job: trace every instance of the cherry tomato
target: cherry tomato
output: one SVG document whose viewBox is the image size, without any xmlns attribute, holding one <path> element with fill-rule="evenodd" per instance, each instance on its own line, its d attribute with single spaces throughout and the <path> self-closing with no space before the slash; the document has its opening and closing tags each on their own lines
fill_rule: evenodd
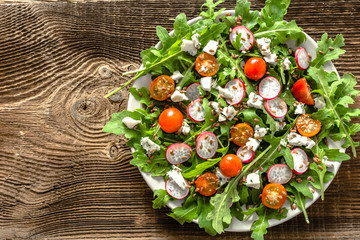
<svg viewBox="0 0 360 240">
<path fill-rule="evenodd" d="M 321 129 L 321 122 L 317 120 L 310 118 L 310 114 L 301 114 L 303 115 L 299 116 L 296 122 L 296 126 L 298 131 L 302 136 L 309 137 L 315 136 Z"/>
<path fill-rule="evenodd" d="M 159 119 L 159 124 L 162 130 L 166 132 L 167 133 L 172 133 L 176 132 L 182 127 L 183 121 L 183 117 L 182 113 L 176 108 L 172 107 L 167 109 L 166 109 L 160 114 Z"/>
<path fill-rule="evenodd" d="M 265 75 L 266 71 L 266 65 L 265 61 L 261 58 L 255 57 L 251 57 L 246 63 L 244 69 L 245 74 L 249 79 L 256 80 L 256 81 L 260 79 Z"/>
<path fill-rule="evenodd" d="M 301 78 L 296 82 L 295 83 L 293 86 L 292 92 L 297 101 L 304 103 L 308 105 L 313 105 L 315 104 L 314 100 L 313 95 L 311 92 L 311 91 L 310 87 L 305 78 Z"/>
<path fill-rule="evenodd" d="M 217 176 L 215 174 L 211 173 L 206 173 L 198 177 L 198 179 L 194 182 L 196 183 L 196 187 L 201 195 L 206 196 L 210 196 L 214 194 L 219 186 L 219 180 Z"/>
<path fill-rule="evenodd" d="M 200 54 L 196 59 L 195 64 L 195 68 L 198 73 L 203 76 L 208 77 L 215 75 L 217 72 L 219 67 L 218 63 L 216 59 L 213 55 L 210 54 L 205 52 L 205 53 Z"/>
<path fill-rule="evenodd" d="M 163 101 L 169 98 L 173 93 L 175 89 L 175 84 L 172 78 L 166 75 L 162 75 L 153 80 L 150 86 L 150 94 L 152 98 L 159 101 Z"/>
<path fill-rule="evenodd" d="M 277 209 L 281 208 L 285 201 L 287 196 L 287 192 L 283 186 L 283 185 L 276 183 L 270 183 L 264 187 L 262 194 L 262 202 L 265 206 L 273 209 Z"/>
<path fill-rule="evenodd" d="M 231 129 L 230 134 L 233 142 L 237 145 L 243 147 L 241 146 L 245 146 L 246 143 L 250 137 L 253 137 L 254 133 L 254 131 L 252 127 L 249 124 L 245 123 L 238 123 Z"/>
<path fill-rule="evenodd" d="M 234 177 L 241 171 L 242 167 L 242 163 L 239 157 L 233 154 L 228 154 L 224 156 L 220 162 L 219 166 L 222 174 L 227 177 Z"/>
</svg>

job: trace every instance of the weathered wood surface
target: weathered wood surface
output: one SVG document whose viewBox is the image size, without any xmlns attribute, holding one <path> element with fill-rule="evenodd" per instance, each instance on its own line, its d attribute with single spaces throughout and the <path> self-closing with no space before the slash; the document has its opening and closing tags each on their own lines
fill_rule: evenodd
<svg viewBox="0 0 360 240">
<path fill-rule="evenodd" d="M 0 206 L 0 239 L 201 239 L 212 239 L 194 224 L 181 225 L 165 215 L 170 209 L 153 210 L 151 206 L 152 193 L 135 167 L 129 165 L 130 153 L 121 137 L 103 133 L 101 129 L 113 112 L 126 108 L 127 91 L 122 91 L 125 100 L 117 103 L 105 100 L 102 96 L 126 80 L 120 74 L 129 69 L 138 67 L 140 63 L 139 51 L 157 43 L 154 26 L 161 24 L 168 29 L 172 28 L 170 18 L 174 18 L 179 12 L 185 12 L 189 18 L 196 17 L 203 0 L 175 0 L 129 1 L 106 3 L 63 3 L 8 4 L 0 5 Z M 318 201 L 308 210 L 311 224 L 307 225 L 301 215 L 279 226 L 269 229 L 267 239 L 360 239 L 360 165 L 358 157 L 343 164 L 338 174 L 325 195 L 325 201 Z M 323 32 L 328 32 L 330 36 L 343 32 L 346 42 L 347 54 L 334 63 L 340 73 L 351 72 L 360 78 L 360 14 L 360 4 L 359 0 L 341 1 L 329 0 L 325 1 L 297 0 L 291 4 L 286 20 L 294 19 L 309 35 L 318 40 Z M 226 233 L 216 238 L 221 239 L 249 239 L 250 233 Z M 263 6 L 263 1 L 257 0 L 252 4 L 257 10 Z M 103 65 L 111 70 L 111 76 L 100 72 Z M 224 6 L 232 8 L 235 1 L 228 1 Z M 360 106 L 358 97 L 356 107 Z M 359 135 L 354 138 L 359 142 Z"/>
</svg>

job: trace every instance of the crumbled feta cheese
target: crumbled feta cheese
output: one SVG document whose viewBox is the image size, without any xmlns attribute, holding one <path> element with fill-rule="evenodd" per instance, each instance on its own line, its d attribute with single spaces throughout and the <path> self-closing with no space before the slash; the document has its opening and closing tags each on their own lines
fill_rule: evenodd
<svg viewBox="0 0 360 240">
<path fill-rule="evenodd" d="M 271 54 L 269 55 L 264 57 L 264 60 L 270 64 L 273 65 L 277 65 L 278 60 L 276 54 Z"/>
<path fill-rule="evenodd" d="M 198 39 L 200 36 L 201 35 L 197 33 L 193 35 L 192 36 L 191 38 L 194 45 L 196 49 L 199 49 L 201 46 L 201 44 Z"/>
<path fill-rule="evenodd" d="M 243 59 L 240 63 L 241 70 L 242 69 L 244 69 L 245 65 L 245 61 Z"/>
<path fill-rule="evenodd" d="M 221 111 L 219 105 L 219 103 L 217 102 L 212 101 L 211 104 L 211 106 L 215 112 L 216 113 L 222 112 Z"/>
<path fill-rule="evenodd" d="M 278 131 L 284 129 L 286 125 L 286 122 L 283 122 L 275 121 L 275 130 Z"/>
<path fill-rule="evenodd" d="M 288 58 L 285 58 L 283 63 L 284 69 L 285 70 L 290 70 L 291 62 Z"/>
<path fill-rule="evenodd" d="M 221 113 L 222 113 L 219 117 L 219 122 L 225 121 L 227 120 L 231 120 L 235 117 L 238 112 L 236 111 L 234 107 L 230 106 L 226 107 L 225 107 Z"/>
<path fill-rule="evenodd" d="M 331 168 L 329 167 L 334 167 L 333 161 L 330 161 L 327 156 L 324 156 L 322 160 L 322 161 L 325 165 L 326 167 Z"/>
<path fill-rule="evenodd" d="M 296 133 L 292 133 L 288 134 L 288 143 L 293 146 L 304 146 L 309 149 L 311 149 L 314 145 L 315 147 L 315 142 L 309 138 Z"/>
<path fill-rule="evenodd" d="M 216 55 L 215 54 L 218 48 L 218 42 L 216 41 L 210 40 L 207 44 L 203 49 L 203 51 L 208 53 L 212 55 Z"/>
<path fill-rule="evenodd" d="M 212 78 L 210 77 L 202 77 L 200 80 L 201 88 L 205 91 L 209 91 L 211 90 L 211 86 Z"/>
<path fill-rule="evenodd" d="M 182 170 L 176 166 L 174 165 L 173 164 L 173 169 L 168 172 L 167 173 L 168 177 L 169 175 L 169 179 L 172 179 L 180 188 L 184 190 L 186 189 L 188 185 L 186 181 L 182 175 L 181 172 Z"/>
<path fill-rule="evenodd" d="M 191 128 L 189 124 L 187 123 L 185 119 L 184 118 L 182 126 L 180 130 L 182 134 L 186 135 L 190 132 Z"/>
<path fill-rule="evenodd" d="M 263 99 L 262 97 L 258 95 L 253 92 L 251 92 L 249 96 L 249 100 L 247 101 L 247 105 L 250 107 L 255 107 L 253 108 L 261 109 L 261 108 L 263 104 Z"/>
<path fill-rule="evenodd" d="M 255 152 L 260 145 L 260 143 L 257 139 L 251 138 L 250 137 L 246 143 L 246 145 L 247 149 L 251 150 Z"/>
<path fill-rule="evenodd" d="M 217 88 L 217 90 L 220 92 L 218 93 L 224 95 L 225 98 L 229 98 L 233 96 L 232 95 L 230 91 L 228 90 L 230 89 L 220 87 L 219 85 Z"/>
<path fill-rule="evenodd" d="M 141 145 L 143 148 L 143 149 L 147 151 L 146 154 L 151 154 L 155 152 L 155 151 L 159 151 L 160 150 L 160 146 L 156 144 L 156 143 L 149 139 L 149 137 L 142 137 L 140 141 Z"/>
<path fill-rule="evenodd" d="M 224 184 L 229 181 L 230 178 L 224 176 L 218 167 L 217 169 L 216 167 L 215 174 L 218 178 L 220 182 L 220 186 Z"/>
<path fill-rule="evenodd" d="M 305 114 L 305 107 L 304 109 L 305 104 L 304 103 L 294 104 L 295 108 L 296 106 L 295 113 L 296 114 Z"/>
<path fill-rule="evenodd" d="M 187 52 L 191 55 L 193 56 L 197 55 L 197 50 L 194 45 L 193 41 L 184 39 L 182 40 L 181 49 L 182 51 Z"/>
<path fill-rule="evenodd" d="M 174 72 L 171 76 L 171 77 L 176 83 L 184 77 L 180 72 L 180 70 L 179 72 L 178 70 Z"/>
<path fill-rule="evenodd" d="M 187 96 L 184 94 L 179 92 L 181 91 L 177 90 L 171 95 L 171 100 L 174 102 L 179 102 L 189 100 Z"/>
<path fill-rule="evenodd" d="M 326 107 L 326 104 L 323 96 L 321 95 L 320 95 L 316 97 L 315 96 L 314 101 L 315 103 L 314 108 L 317 109 L 322 109 Z"/>
<path fill-rule="evenodd" d="M 122 123 L 126 125 L 127 128 L 132 129 L 142 121 L 138 120 L 134 120 L 133 118 L 129 117 L 125 117 L 122 121 Z"/>
<path fill-rule="evenodd" d="M 259 126 L 260 125 L 256 125 L 254 129 L 254 137 L 257 138 L 259 137 L 260 138 L 264 137 L 267 133 L 267 129 Z"/>
<path fill-rule="evenodd" d="M 260 50 L 262 55 L 267 56 L 271 54 L 270 49 L 271 39 L 267 38 L 261 38 L 256 40 L 258 45 L 259 50 Z"/>
<path fill-rule="evenodd" d="M 260 176 L 258 172 L 259 171 L 252 173 L 251 173 L 247 175 L 246 180 L 246 185 L 249 187 L 256 188 L 254 189 L 259 189 L 260 187 Z"/>
<path fill-rule="evenodd" d="M 288 146 L 287 145 L 287 142 L 285 138 L 283 138 L 280 140 L 280 144 L 284 147 Z"/>
</svg>

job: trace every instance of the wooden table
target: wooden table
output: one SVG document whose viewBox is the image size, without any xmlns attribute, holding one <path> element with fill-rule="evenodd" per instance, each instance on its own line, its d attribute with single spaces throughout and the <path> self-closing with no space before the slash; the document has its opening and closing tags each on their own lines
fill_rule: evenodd
<svg viewBox="0 0 360 240">
<path fill-rule="evenodd" d="M 123 90 L 123 101 L 111 102 L 103 98 L 105 94 L 127 80 L 121 73 L 138 67 L 140 63 L 140 51 L 156 43 L 155 26 L 161 24 L 170 30 L 172 26 L 170 19 L 184 11 L 189 19 L 198 15 L 202 0 L 167 0 L 137 1 L 125 0 L 117 2 L 99 2 L 77 3 L 57 2 L 38 2 L 30 4 L 0 4 L 0 211 L 0 239 L 213 239 L 194 224 L 181 225 L 166 215 L 170 209 L 152 210 L 152 193 L 135 167 L 130 165 L 131 156 L 123 137 L 103 133 L 101 129 L 113 113 L 126 109 L 128 92 Z M 360 239 L 360 156 L 343 164 L 337 176 L 325 194 L 325 201 L 317 201 L 308 211 L 311 224 L 307 225 L 301 215 L 279 226 L 270 229 L 266 239 Z M 341 32 L 346 40 L 347 53 L 334 63 L 340 74 L 351 72 L 360 78 L 360 2 L 356 0 L 345 1 L 325 0 L 320 1 L 296 0 L 290 6 L 286 20 L 294 19 L 309 35 L 318 41 L 323 32 L 328 32 L 332 37 Z M 250 239 L 250 233 L 225 233 L 216 239 Z M 254 9 L 260 9 L 265 1 L 253 0 Z M 234 7 L 234 1 L 229 1 L 222 5 L 230 9 Z M 359 142 L 359 135 L 354 139 Z"/>
</svg>

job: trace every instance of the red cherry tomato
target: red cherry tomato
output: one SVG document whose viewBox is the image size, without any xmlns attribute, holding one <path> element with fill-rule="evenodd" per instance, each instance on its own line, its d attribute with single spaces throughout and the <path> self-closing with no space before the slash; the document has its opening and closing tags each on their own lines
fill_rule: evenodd
<svg viewBox="0 0 360 240">
<path fill-rule="evenodd" d="M 299 116 L 296 122 L 296 126 L 298 131 L 302 136 L 309 137 L 315 136 L 321 129 L 321 122 L 317 120 L 310 118 L 310 114 L 301 114 L 303 115 Z"/>
<path fill-rule="evenodd" d="M 239 157 L 233 154 L 228 154 L 224 156 L 220 162 L 219 166 L 222 174 L 227 177 L 234 177 L 241 171 L 242 167 L 242 163 Z"/>
<path fill-rule="evenodd" d="M 292 92 L 297 101 L 304 103 L 308 105 L 313 105 L 315 104 L 314 100 L 313 95 L 311 92 L 311 91 L 310 87 L 305 78 L 302 78 L 298 80 L 293 86 Z"/>
<path fill-rule="evenodd" d="M 174 107 L 166 109 L 160 114 L 159 119 L 159 124 L 162 130 L 167 133 L 172 133 L 176 132 L 182 127 L 183 121 L 183 116 L 181 112 L 176 108 L 172 108 Z"/>
<path fill-rule="evenodd" d="M 194 182 L 196 183 L 196 187 L 200 194 L 204 196 L 210 196 L 214 194 L 219 186 L 219 180 L 217 176 L 215 174 L 211 173 L 206 173 L 198 177 L 198 179 Z"/>
<path fill-rule="evenodd" d="M 265 61 L 261 58 L 255 57 L 251 57 L 246 63 L 244 69 L 245 74 L 249 79 L 256 80 L 256 81 L 259 80 L 265 75 L 266 71 L 266 65 Z"/>
<path fill-rule="evenodd" d="M 238 123 L 231 129 L 230 134 L 233 142 L 237 145 L 242 147 L 243 146 L 244 146 L 250 137 L 253 137 L 254 133 L 254 131 L 252 127 L 249 124 L 245 123 Z"/>
<path fill-rule="evenodd" d="M 150 86 L 150 94 L 152 98 L 159 101 L 163 101 L 169 98 L 173 93 L 175 89 L 175 84 L 172 78 L 166 75 L 162 75 L 153 80 Z"/>
<path fill-rule="evenodd" d="M 195 68 L 198 73 L 203 76 L 208 77 L 212 76 L 216 74 L 219 68 L 218 62 L 214 56 L 206 52 L 201 54 L 196 58 L 195 64 Z"/>
<path fill-rule="evenodd" d="M 287 196 L 287 192 L 283 186 L 283 185 L 276 183 L 270 183 L 264 187 L 262 194 L 262 202 L 265 206 L 273 209 L 277 209 L 281 208 L 285 201 Z"/>
</svg>

